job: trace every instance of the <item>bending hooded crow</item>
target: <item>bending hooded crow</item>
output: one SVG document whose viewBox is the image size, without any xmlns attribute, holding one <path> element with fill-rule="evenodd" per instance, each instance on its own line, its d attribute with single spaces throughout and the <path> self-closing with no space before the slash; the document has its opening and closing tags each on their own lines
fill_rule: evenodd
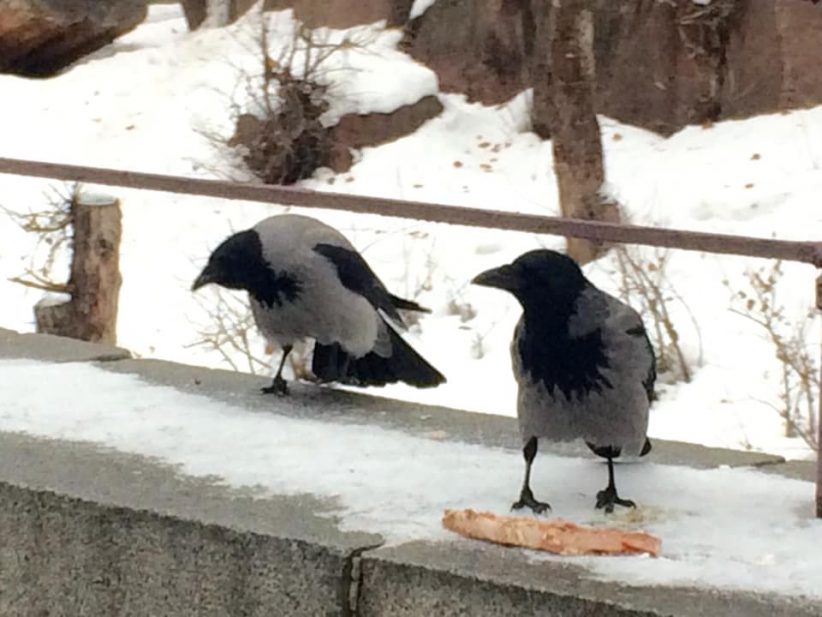
<svg viewBox="0 0 822 617">
<path fill-rule="evenodd" d="M 621 301 L 598 289 L 586 279 L 577 263 L 569 257 L 550 250 L 536 250 L 524 254 L 510 264 L 481 273 L 472 282 L 479 285 L 503 289 L 514 295 L 523 307 L 523 314 L 516 327 L 511 348 L 513 370 L 519 386 L 517 408 L 526 465 L 525 476 L 519 500 L 512 506 L 517 509 L 527 506 L 538 513 L 550 508 L 549 504 L 535 500 L 530 487 L 530 473 L 540 437 L 563 442 L 581 437 L 594 453 L 608 460 L 608 486 L 597 494 L 596 507 L 612 513 L 615 505 L 634 507 L 634 502 L 619 497 L 615 486 L 613 460 L 621 454 L 646 455 L 652 447 L 646 436 L 649 409 L 656 377 L 654 353 L 639 314 Z"/>
<path fill-rule="evenodd" d="M 355 248 L 335 229 L 315 219 L 299 215 L 287 214 L 264 219 L 251 229 L 234 234 L 213 251 L 206 266 L 191 287 L 195 290 L 209 283 L 247 291 L 256 324 L 266 338 L 282 347 L 283 355 L 272 385 L 263 391 L 287 394 L 286 383 L 281 374 L 286 359 L 296 341 L 308 338 L 316 340 L 311 369 L 320 381 L 362 386 L 379 386 L 400 381 L 419 387 L 432 387 L 444 382 L 445 378 L 410 347 L 397 333 L 395 326 L 405 328 L 397 309 L 426 311 L 417 304 L 390 294 Z"/>
</svg>

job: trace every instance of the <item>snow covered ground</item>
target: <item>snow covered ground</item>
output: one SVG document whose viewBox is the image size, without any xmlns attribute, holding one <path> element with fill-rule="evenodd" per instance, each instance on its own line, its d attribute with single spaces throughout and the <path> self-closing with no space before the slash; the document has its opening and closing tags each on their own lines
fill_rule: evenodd
<svg viewBox="0 0 822 617">
<path fill-rule="evenodd" d="M 188 33 L 177 6 L 153 6 L 147 23 L 57 78 L 36 81 L 0 74 L 0 156 L 74 163 L 191 176 L 247 179 L 234 158 L 213 145 L 207 134 L 231 135 L 232 106 L 247 99 L 247 79 L 258 68 L 253 15 L 228 28 Z M 742 121 L 686 129 L 668 139 L 601 117 L 609 188 L 634 223 L 803 240 L 820 238 L 822 214 L 817 202 L 822 186 L 822 107 Z M 379 392 L 384 395 L 514 416 L 515 386 L 510 372 L 508 345 L 519 308 L 506 295 L 467 284 L 475 274 L 537 246 L 562 247 L 562 239 L 324 211 L 310 213 L 338 227 L 354 242 L 393 292 L 414 298 L 432 309 L 409 333 L 410 342 L 449 378 L 446 385 L 426 392 L 396 385 Z M 692 383 L 660 384 L 660 399 L 652 411 L 650 435 L 731 447 L 751 447 L 801 459 L 811 454 L 801 439 L 784 437 L 778 413 L 780 368 L 763 330 L 731 311 L 726 279 L 735 290 L 745 286 L 744 270 L 768 265 L 762 261 L 672 251 L 667 276 L 682 301 L 669 304 L 684 351 L 695 372 Z M 362 152 L 351 172 L 337 176 L 321 169 L 305 187 L 545 214 L 558 213 L 550 146 L 528 131 L 526 93 L 497 108 L 471 104 L 456 94 L 439 94 L 446 110 L 407 138 Z M 124 214 L 119 343 L 142 356 L 224 367 L 222 356 L 193 344 L 211 323 L 206 310 L 216 296 L 212 289 L 191 295 L 188 287 L 211 250 L 228 234 L 288 208 L 124 189 L 102 189 L 121 197 Z M 394 49 L 399 35 L 373 26 L 356 30 L 359 39 L 370 41 L 368 50 L 351 49 L 331 73 L 334 112 L 386 110 L 437 90 L 435 75 Z M 32 307 L 42 294 L 6 281 L 27 267 L 35 242 L 0 213 L 0 326 L 32 331 Z M 812 305 L 813 268 L 786 264 L 778 295 L 791 319 L 803 318 Z M 51 182 L 0 175 L 0 206 L 20 212 L 44 207 Z M 619 290 L 615 261 L 610 256 L 587 268 L 590 278 L 608 290 Z M 272 36 L 290 29 L 289 14 L 277 15 Z M 820 335 L 818 318 L 807 334 L 810 345 L 817 346 Z M 256 340 L 253 349 L 263 356 L 263 341 Z"/>
<path fill-rule="evenodd" d="M 114 373 L 83 363 L 48 364 L 24 360 L 0 360 L 0 374 L 6 382 L 0 390 L 0 430 L 88 442 L 158 459 L 191 476 L 219 478 L 232 486 L 247 487 L 259 496 L 311 494 L 335 500 L 339 508 L 325 514 L 339 518 L 341 529 L 381 533 L 390 544 L 417 539 L 462 541 L 440 527 L 443 509 L 470 507 L 507 513 L 520 485 L 524 463 L 517 452 L 412 436 L 374 426 L 331 423 L 255 412 L 170 388 L 146 384 L 134 376 Z M 526 553 L 532 559 L 561 559 L 588 567 L 596 577 L 636 584 L 710 586 L 821 598 L 822 553 L 818 550 L 822 521 L 812 518 L 812 484 L 750 470 L 732 469 L 701 470 L 648 463 L 618 466 L 617 482 L 622 495 L 637 500 L 639 509 L 607 516 L 594 510 L 595 493 L 606 484 L 606 467 L 592 459 L 560 458 L 541 451 L 535 462 L 532 484 L 537 496 L 551 501 L 554 514 L 580 522 L 643 528 L 663 539 L 661 557 L 562 558 Z M 305 444 L 313 444 L 307 464 Z"/>
</svg>

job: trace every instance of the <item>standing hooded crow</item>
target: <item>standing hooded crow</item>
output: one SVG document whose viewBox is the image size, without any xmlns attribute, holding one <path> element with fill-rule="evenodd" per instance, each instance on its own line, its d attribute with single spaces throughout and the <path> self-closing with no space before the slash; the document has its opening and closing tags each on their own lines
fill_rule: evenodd
<svg viewBox="0 0 822 617">
<path fill-rule="evenodd" d="M 418 354 L 399 336 L 394 326 L 405 327 L 397 309 L 426 311 L 417 304 L 390 294 L 362 257 L 339 231 L 313 218 L 291 214 L 265 218 L 251 229 L 234 234 L 213 251 L 206 266 L 191 287 L 195 290 L 209 283 L 247 291 L 256 324 L 266 338 L 282 347 L 283 355 L 272 384 L 265 392 L 287 394 L 287 385 L 281 374 L 286 359 L 296 341 L 307 338 L 316 339 L 311 370 L 320 381 L 362 386 L 383 385 L 400 381 L 419 387 L 432 387 L 444 382 L 445 378 Z"/>
<path fill-rule="evenodd" d="M 539 514 L 550 508 L 549 504 L 535 500 L 530 487 L 530 473 L 540 437 L 561 441 L 582 438 L 594 453 L 608 460 L 608 486 L 597 494 L 596 507 L 612 513 L 615 505 L 634 507 L 634 502 L 619 497 L 615 486 L 613 460 L 621 454 L 646 455 L 652 447 L 646 436 L 649 409 L 656 377 L 654 353 L 639 314 L 620 300 L 596 288 L 583 274 L 578 264 L 569 257 L 550 250 L 536 250 L 524 254 L 510 264 L 481 273 L 472 282 L 479 285 L 503 289 L 514 295 L 523 307 L 523 314 L 516 327 L 511 348 L 513 369 L 519 388 L 517 407 L 526 465 L 525 476 L 519 500 L 512 506 L 517 509 L 527 506 Z"/>
</svg>

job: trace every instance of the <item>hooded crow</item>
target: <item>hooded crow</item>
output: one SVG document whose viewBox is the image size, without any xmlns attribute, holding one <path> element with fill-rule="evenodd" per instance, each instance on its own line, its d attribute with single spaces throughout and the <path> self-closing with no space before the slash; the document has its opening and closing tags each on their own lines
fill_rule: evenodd
<svg viewBox="0 0 822 617">
<path fill-rule="evenodd" d="M 266 218 L 252 228 L 232 235 L 214 250 L 207 264 L 192 286 L 193 291 L 211 282 L 232 289 L 247 290 L 255 323 L 266 339 L 282 347 L 283 354 L 271 387 L 262 389 L 267 393 L 287 394 L 287 385 L 281 374 L 286 358 L 298 340 L 315 339 L 312 370 L 319 381 L 361 386 L 379 386 L 400 381 L 418 387 L 432 387 L 444 382 L 445 378 L 418 354 L 400 337 L 395 328 L 405 328 L 398 309 L 427 311 L 416 303 L 390 294 L 359 253 L 337 230 L 315 219 L 301 215 L 287 214 Z"/>
<path fill-rule="evenodd" d="M 519 500 L 512 505 L 515 510 L 527 506 L 538 514 L 550 508 L 549 504 L 535 500 L 530 487 L 531 466 L 537 452 L 538 438 L 565 441 L 581 438 L 595 454 L 608 460 L 608 486 L 597 494 L 596 507 L 612 513 L 615 505 L 634 507 L 634 502 L 619 497 L 615 486 L 613 459 L 623 454 L 646 455 L 652 446 L 646 436 L 649 409 L 656 377 L 655 356 L 640 315 L 625 303 L 598 289 L 585 277 L 577 263 L 569 257 L 551 250 L 535 250 L 522 255 L 512 263 L 482 273 L 473 279 L 474 284 L 502 289 L 513 294 L 522 306 L 523 313 L 516 327 L 511 348 L 513 371 L 519 386 L 517 409 L 526 468 Z"/>
</svg>

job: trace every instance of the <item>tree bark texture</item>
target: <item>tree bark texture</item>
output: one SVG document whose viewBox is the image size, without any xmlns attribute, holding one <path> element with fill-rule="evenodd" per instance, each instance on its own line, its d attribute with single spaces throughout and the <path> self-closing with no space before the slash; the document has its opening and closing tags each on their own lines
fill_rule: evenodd
<svg viewBox="0 0 822 617">
<path fill-rule="evenodd" d="M 595 100 L 595 77 L 593 13 L 587 0 L 552 0 L 546 9 L 549 61 L 551 69 L 549 119 L 551 132 L 555 172 L 558 183 L 561 213 L 565 217 L 615 222 L 620 219 L 617 205 L 602 198 L 600 191 L 604 181 L 604 170 L 600 128 L 596 117 Z M 604 249 L 602 243 L 579 239 L 567 238 L 567 253 L 581 263 L 595 259 Z"/>
<path fill-rule="evenodd" d="M 543 139 L 551 139 L 551 128 L 554 124 L 554 106 L 552 98 L 551 84 L 552 78 L 550 60 L 549 24 L 548 19 L 550 12 L 550 0 L 523 0 L 523 22 L 524 54 L 526 58 L 530 58 L 528 75 L 532 88 L 532 130 Z"/>
<path fill-rule="evenodd" d="M 207 0 L 181 0 L 181 3 L 189 30 L 193 31 L 198 29 L 206 19 L 207 13 Z"/>
<path fill-rule="evenodd" d="M 822 344 L 820 347 L 820 389 L 818 393 L 817 410 L 817 416 L 816 420 L 817 426 L 817 467 L 816 490 L 816 517 L 822 519 Z M 822 270 L 816 280 L 816 307 L 818 312 L 822 312 Z"/>
<path fill-rule="evenodd" d="M 188 26 L 191 31 L 198 30 L 209 16 L 213 21 L 212 25 L 223 26 L 232 23 L 244 15 L 255 4 L 256 0 L 180 0 Z"/>
<path fill-rule="evenodd" d="M 117 199 L 86 198 L 81 195 L 72 202 L 71 209 L 73 232 L 73 252 L 69 279 L 67 287 L 71 297 L 69 301 L 61 304 L 42 303 L 35 307 L 37 331 L 89 341 L 114 344 L 116 340 L 116 326 L 120 286 L 122 281 L 119 269 L 119 250 L 122 234 L 120 205 Z"/>
</svg>

